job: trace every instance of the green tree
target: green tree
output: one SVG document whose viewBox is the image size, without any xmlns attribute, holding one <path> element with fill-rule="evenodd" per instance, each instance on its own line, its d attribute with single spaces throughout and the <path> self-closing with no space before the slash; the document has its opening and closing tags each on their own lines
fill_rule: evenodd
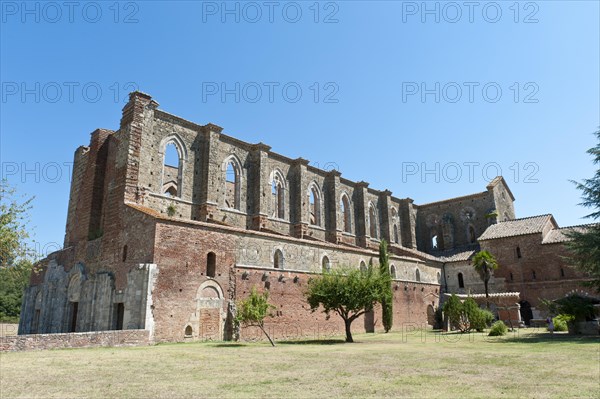
<svg viewBox="0 0 600 399">
<path fill-rule="evenodd" d="M 388 246 L 387 241 L 383 240 L 380 242 L 379 249 L 380 275 L 382 287 L 382 298 L 381 302 L 382 310 L 382 319 L 384 330 L 387 334 L 391 329 L 393 324 L 393 294 L 391 286 L 391 276 L 389 266 L 389 261 Z"/>
<path fill-rule="evenodd" d="M 9 322 L 13 323 L 18 321 L 20 314 L 23 290 L 27 287 L 32 269 L 32 264 L 29 260 L 21 259 L 13 265 L 9 267 L 0 267 L 0 322 Z"/>
<path fill-rule="evenodd" d="M 497 261 L 493 255 L 489 252 L 484 250 L 477 253 L 473 258 L 472 262 L 473 266 L 480 276 L 484 283 L 484 286 L 486 298 L 486 306 L 489 310 L 489 281 L 494 271 L 499 267 Z"/>
<path fill-rule="evenodd" d="M 17 322 L 19 317 L 23 291 L 28 284 L 34 258 L 34 254 L 27 249 L 26 241 L 29 237 L 27 226 L 29 219 L 28 212 L 31 208 L 32 197 L 28 199 L 17 196 L 15 189 L 8 184 L 6 180 L 1 180 L 0 185 L 0 321 Z"/>
<path fill-rule="evenodd" d="M 346 342 L 354 342 L 351 332 L 351 325 L 354 320 L 373 308 L 376 303 L 381 303 L 383 295 L 380 275 L 370 267 L 367 272 L 352 268 L 339 268 L 326 273 L 309 281 L 306 297 L 310 307 L 313 312 L 321 307 L 328 318 L 333 311 L 343 319 L 345 324 Z"/>
<path fill-rule="evenodd" d="M 236 321 L 246 327 L 259 327 L 268 339 L 272 346 L 276 346 L 267 332 L 264 327 L 264 319 L 268 316 L 270 316 L 270 309 L 276 308 L 268 302 L 269 295 L 268 290 L 261 294 L 257 292 L 256 287 L 253 287 L 250 294 L 246 299 L 239 302 L 237 306 L 238 308 L 238 312 L 236 317 Z"/>
<path fill-rule="evenodd" d="M 571 263 L 578 269 L 590 275 L 591 281 L 583 283 L 600 293 L 600 223 L 597 223 L 585 229 L 574 229 L 566 234 L 572 240 L 565 244 L 571 253 Z M 591 178 L 585 179 L 581 182 L 572 181 L 582 193 L 582 200 L 581 205 L 594 211 L 585 217 L 598 222 L 600 218 L 600 167 Z M 594 133 L 599 141 L 597 145 L 586 152 L 593 157 L 593 163 L 600 166 L 600 129 Z"/>
<path fill-rule="evenodd" d="M 464 314 L 464 310 L 463 305 L 461 301 L 456 295 L 457 294 L 452 294 L 452 296 L 446 300 L 443 306 L 443 311 L 452 327 L 464 332 L 468 331 L 468 321 Z"/>
<path fill-rule="evenodd" d="M 28 212 L 31 208 L 31 203 L 34 198 L 25 199 L 17 197 L 16 191 L 13 187 L 9 186 L 5 179 L 0 182 L 0 267 L 13 266 L 19 258 L 25 258 L 31 255 L 26 248 L 25 242 L 29 236 L 27 229 L 27 225 L 29 220 Z"/>
</svg>

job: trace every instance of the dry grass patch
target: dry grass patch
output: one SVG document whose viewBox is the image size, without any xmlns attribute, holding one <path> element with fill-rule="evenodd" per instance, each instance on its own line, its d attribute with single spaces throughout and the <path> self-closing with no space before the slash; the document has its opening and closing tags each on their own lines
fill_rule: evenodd
<svg viewBox="0 0 600 399">
<path fill-rule="evenodd" d="M 517 336 L 489 338 L 481 334 L 463 335 L 441 335 L 430 332 L 418 332 L 407 335 L 397 333 L 356 335 L 357 343 L 303 341 L 281 342 L 274 349 L 267 343 L 238 344 L 210 343 L 166 344 L 149 347 L 80 349 L 0 354 L 1 397 L 102 397 L 146 398 L 151 397 L 223 397 L 459 397 L 463 398 L 528 397 L 582 397 L 597 398 L 600 387 L 600 340 L 596 337 L 572 337 L 537 333 Z"/>
</svg>

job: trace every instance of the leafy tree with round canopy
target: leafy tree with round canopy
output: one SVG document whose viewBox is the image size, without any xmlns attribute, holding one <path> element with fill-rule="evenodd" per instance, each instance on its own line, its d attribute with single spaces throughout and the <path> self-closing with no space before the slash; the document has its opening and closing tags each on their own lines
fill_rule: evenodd
<svg viewBox="0 0 600 399">
<path fill-rule="evenodd" d="M 329 317 L 332 312 L 337 314 L 343 319 L 345 324 L 346 342 L 354 342 L 351 331 L 352 322 L 373 308 L 376 303 L 380 303 L 385 295 L 382 289 L 383 285 L 381 281 L 380 274 L 371 267 L 365 272 L 358 269 L 346 267 L 335 269 L 309 281 L 306 297 L 312 311 L 316 311 L 322 307 L 323 312 Z"/>
</svg>

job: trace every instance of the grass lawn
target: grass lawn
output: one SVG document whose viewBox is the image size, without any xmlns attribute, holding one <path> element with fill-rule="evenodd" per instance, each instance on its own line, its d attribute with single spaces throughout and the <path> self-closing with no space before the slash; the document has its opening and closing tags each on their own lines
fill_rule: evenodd
<svg viewBox="0 0 600 399">
<path fill-rule="evenodd" d="M 275 349 L 266 343 L 237 344 L 212 342 L 203 343 L 163 344 L 149 347 L 74 349 L 0 354 L 0 397 L 61 397 L 135 398 L 232 397 L 376 397 L 511 398 L 522 397 L 555 398 L 600 398 L 600 341 L 598 337 L 573 337 L 562 334 L 528 333 L 523 330 L 516 335 L 491 338 L 481 334 L 461 335 L 456 334 L 442 335 L 431 332 L 360 334 L 355 336 L 356 343 L 346 344 L 342 340 L 277 342 Z"/>
</svg>

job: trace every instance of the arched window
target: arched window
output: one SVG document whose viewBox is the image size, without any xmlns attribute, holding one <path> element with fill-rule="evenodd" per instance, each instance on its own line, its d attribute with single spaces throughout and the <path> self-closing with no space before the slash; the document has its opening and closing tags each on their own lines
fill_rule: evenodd
<svg viewBox="0 0 600 399">
<path fill-rule="evenodd" d="M 395 265 L 391 265 L 390 268 L 390 275 L 392 279 L 396 279 L 397 278 L 396 269 Z"/>
<path fill-rule="evenodd" d="M 343 231 L 347 233 L 351 233 L 352 232 L 351 225 L 351 221 L 350 202 L 346 194 L 343 194 L 341 198 L 341 208 L 343 219 Z"/>
<path fill-rule="evenodd" d="M 513 274 L 514 273 L 510 272 L 510 281 L 513 281 L 514 279 Z"/>
<path fill-rule="evenodd" d="M 369 216 L 370 236 L 372 238 L 377 238 L 377 230 L 376 213 L 375 208 L 371 202 L 369 205 Z"/>
<path fill-rule="evenodd" d="M 458 273 L 458 280 L 459 288 L 464 288 L 464 282 L 463 275 L 462 273 Z"/>
<path fill-rule="evenodd" d="M 180 197 L 181 195 L 180 191 L 181 175 L 181 151 L 173 140 L 167 143 L 164 152 L 162 186 L 162 193 L 168 195 L 175 197 Z"/>
<path fill-rule="evenodd" d="M 561 267 L 560 272 L 561 277 L 565 277 L 565 272 L 563 268 L 562 269 Z"/>
<path fill-rule="evenodd" d="M 213 252 L 209 252 L 207 256 L 207 260 L 206 275 L 209 277 L 215 277 L 216 269 L 216 254 Z"/>
<path fill-rule="evenodd" d="M 441 273 L 439 272 L 437 272 L 437 279 L 438 283 L 442 284 L 441 283 Z"/>
<path fill-rule="evenodd" d="M 192 336 L 193 332 L 192 327 L 188 325 L 185 329 L 185 332 L 184 333 L 186 337 L 188 337 Z"/>
<path fill-rule="evenodd" d="M 420 282 L 421 280 L 420 274 L 420 270 L 417 268 L 415 271 L 415 281 Z"/>
<path fill-rule="evenodd" d="M 431 239 L 431 243 L 432 249 L 437 250 L 438 248 L 438 238 L 437 234 L 434 234 Z"/>
<path fill-rule="evenodd" d="M 392 207 L 391 211 L 393 228 L 393 242 L 397 244 L 400 243 L 400 240 L 398 228 L 398 215 L 396 209 Z"/>
<path fill-rule="evenodd" d="M 274 254 L 274 268 L 279 269 L 283 269 L 284 267 L 284 258 L 283 254 L 281 250 L 277 249 Z"/>
<path fill-rule="evenodd" d="M 532 279 L 535 280 L 536 278 L 536 274 L 535 270 L 532 270 Z"/>
<path fill-rule="evenodd" d="M 517 258 L 522 258 L 521 250 L 519 246 L 516 247 L 516 252 Z"/>
<path fill-rule="evenodd" d="M 277 171 L 273 174 L 272 185 L 272 194 L 274 207 L 273 213 L 273 217 L 281 219 L 285 219 L 285 209 L 284 198 L 285 188 L 283 176 Z"/>
<path fill-rule="evenodd" d="M 362 273 L 366 273 L 367 271 L 368 270 L 366 265 L 364 261 L 361 261 L 360 264 L 360 270 Z"/>
<path fill-rule="evenodd" d="M 233 209 L 240 210 L 240 191 L 241 187 L 240 180 L 241 172 L 240 167 L 238 163 L 234 158 L 230 158 L 232 159 L 227 160 L 225 166 L 225 207 Z"/>
<path fill-rule="evenodd" d="M 128 254 L 128 245 L 126 245 L 123 247 L 122 254 L 122 261 L 125 262 L 126 262 Z"/>
<path fill-rule="evenodd" d="M 469 225 L 468 231 L 469 239 L 469 243 L 475 243 L 476 241 L 476 235 L 474 227 L 471 225 Z"/>
<path fill-rule="evenodd" d="M 322 260 L 322 270 L 325 274 L 325 272 L 329 272 L 331 269 L 331 267 L 329 259 L 327 256 L 324 256 Z"/>
<path fill-rule="evenodd" d="M 309 223 L 312 225 L 321 226 L 321 199 L 319 189 L 314 183 L 309 186 L 308 198 L 309 204 Z"/>
</svg>

